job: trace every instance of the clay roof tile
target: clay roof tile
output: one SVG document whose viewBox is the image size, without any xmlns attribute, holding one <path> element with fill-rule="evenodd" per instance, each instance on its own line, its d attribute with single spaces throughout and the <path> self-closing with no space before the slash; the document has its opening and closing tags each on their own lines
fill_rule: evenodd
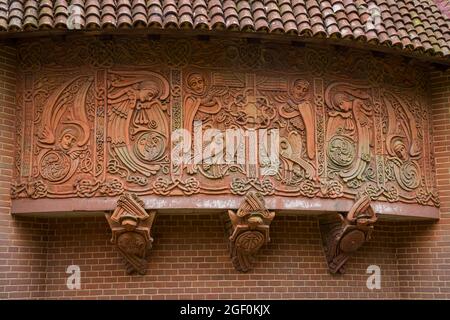
<svg viewBox="0 0 450 320">
<path fill-rule="evenodd" d="M 233 30 L 296 34 L 300 37 L 316 37 L 346 38 L 422 52 L 449 57 L 450 26 L 450 2 L 446 0 L 266 0 L 245 1 L 241 0 L 11 0 L 0 0 L 0 32 L 11 34 L 39 29 L 69 29 L 164 28 L 172 28 L 218 30 Z"/>
</svg>

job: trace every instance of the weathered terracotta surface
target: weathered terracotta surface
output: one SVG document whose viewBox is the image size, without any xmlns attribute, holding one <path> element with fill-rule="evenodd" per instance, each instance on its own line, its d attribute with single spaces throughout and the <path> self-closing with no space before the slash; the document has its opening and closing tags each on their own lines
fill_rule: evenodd
<svg viewBox="0 0 450 320">
<path fill-rule="evenodd" d="M 326 221 L 321 221 L 320 226 L 324 248 L 329 270 L 332 274 L 345 272 L 345 264 L 352 254 L 354 254 L 366 241 L 370 240 L 374 225 L 377 221 L 377 217 L 373 209 L 370 204 L 370 197 L 364 196 L 356 202 L 350 211 L 346 214 L 337 214 Z"/>
<path fill-rule="evenodd" d="M 248 192 L 236 213 L 229 209 L 228 214 L 229 219 L 226 223 L 226 227 L 229 233 L 230 249 L 230 254 L 234 268 L 238 271 L 243 272 L 247 272 L 252 268 L 252 264 L 259 249 L 264 245 L 270 241 L 269 232 L 270 224 L 275 216 L 275 212 L 270 212 L 265 206 L 264 200 L 261 194 L 257 192 Z"/>
<path fill-rule="evenodd" d="M 28 42 L 20 46 L 19 57 L 20 67 L 18 101 L 22 117 L 18 119 L 16 177 L 12 192 L 13 198 L 71 198 L 116 197 L 128 191 L 140 196 L 243 195 L 252 190 L 267 196 L 355 199 L 367 193 L 372 200 L 438 206 L 439 202 L 435 189 L 434 170 L 426 95 L 426 79 L 419 65 L 411 65 L 402 60 L 368 56 L 367 52 L 337 50 L 333 52 L 320 49 L 230 41 L 189 42 L 181 40 L 150 41 L 143 39 L 104 41 L 91 40 L 75 41 L 68 46 L 58 42 Z M 280 165 L 277 171 L 262 173 L 257 166 L 219 164 L 181 165 L 171 160 L 171 132 L 182 127 L 192 129 L 195 120 L 203 120 L 203 129 L 256 129 L 271 128 L 280 130 Z M 246 158 L 257 153 L 253 150 L 247 150 Z"/>
<path fill-rule="evenodd" d="M 126 269 L 128 274 L 138 273 L 142 275 L 146 273 L 147 263 L 146 257 L 148 252 L 152 247 L 153 239 L 150 232 L 156 215 L 156 211 L 147 212 L 144 208 L 144 204 L 136 195 L 126 193 L 119 198 L 117 203 L 117 207 L 112 214 L 105 214 L 107 220 L 110 226 L 112 233 L 111 243 L 115 244 L 126 261 Z"/>
</svg>

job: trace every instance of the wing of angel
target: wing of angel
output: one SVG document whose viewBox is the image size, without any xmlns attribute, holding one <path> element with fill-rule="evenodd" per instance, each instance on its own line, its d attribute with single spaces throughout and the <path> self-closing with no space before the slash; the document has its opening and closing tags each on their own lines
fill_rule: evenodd
<svg viewBox="0 0 450 320">
<path fill-rule="evenodd" d="M 44 125 L 43 129 L 42 130 L 39 135 L 39 138 L 42 143 L 47 144 L 51 144 L 55 142 L 55 138 L 53 132 L 49 127 L 48 125 Z"/>
<path fill-rule="evenodd" d="M 398 136 L 404 136 L 408 142 L 409 146 L 409 155 L 415 157 L 420 156 L 422 150 L 421 149 L 419 143 L 420 140 L 415 118 L 410 111 L 410 107 L 408 106 L 400 99 L 395 95 L 389 92 L 385 92 L 382 96 L 387 107 L 389 123 L 388 124 L 388 134 L 387 149 L 391 156 L 396 156 L 390 144 L 391 138 Z M 396 107 L 396 103 L 401 108 Z"/>
<path fill-rule="evenodd" d="M 108 103 L 109 107 L 108 114 L 111 127 L 110 136 L 113 144 L 124 143 L 126 142 L 126 139 L 130 125 L 132 112 L 136 105 L 136 97 L 134 93 L 128 88 L 126 89 L 121 89 L 119 92 L 113 93 L 108 97 Z"/>
<path fill-rule="evenodd" d="M 70 118 L 71 123 L 77 123 L 77 125 L 88 123 L 85 107 L 86 103 L 86 98 L 93 82 L 93 78 L 89 76 L 80 76 L 64 83 L 55 90 L 47 100 L 43 109 L 42 120 L 42 126 L 38 132 L 39 144 L 47 145 L 54 144 L 57 138 L 58 127 L 61 127 L 65 118 Z M 83 142 L 86 142 L 89 136 L 89 130 L 85 130 L 85 126 L 81 126 L 84 134 Z M 76 93 L 72 99 L 70 95 L 67 90 L 76 86 L 77 88 Z"/>
</svg>

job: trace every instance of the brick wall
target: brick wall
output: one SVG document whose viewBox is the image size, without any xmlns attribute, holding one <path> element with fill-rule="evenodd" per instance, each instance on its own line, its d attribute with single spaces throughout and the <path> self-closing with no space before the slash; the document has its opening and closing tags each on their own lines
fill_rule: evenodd
<svg viewBox="0 0 450 320">
<path fill-rule="evenodd" d="M 394 227 L 391 223 L 382 223 L 378 226 L 374 240 L 349 261 L 346 275 L 333 277 L 328 272 L 322 247 L 317 218 L 278 215 L 271 225 L 271 243 L 260 252 L 254 269 L 246 274 L 237 273 L 233 268 L 228 253 L 227 241 L 222 223 L 217 214 L 206 215 L 159 215 L 153 228 L 154 244 L 149 259 L 147 276 L 126 276 L 123 261 L 117 250 L 109 243 L 110 231 L 105 218 L 75 219 L 61 219 L 51 220 L 48 250 L 47 289 L 49 298 L 82 298 L 93 297 L 105 299 L 134 299 L 138 298 L 155 299 L 256 299 L 331 298 L 341 299 L 352 298 L 399 298 Z M 377 264 L 382 268 L 383 285 L 382 290 L 369 290 L 366 286 L 367 275 L 366 270 L 370 264 Z M 79 265 L 81 270 L 81 290 L 68 290 L 66 286 L 66 267 L 73 264 Z"/>
<path fill-rule="evenodd" d="M 10 184 L 13 172 L 16 109 L 15 98 L 16 91 L 15 52 L 14 48 L 1 45 L 0 50 L 0 299 L 13 298 L 27 298 L 42 297 L 44 293 L 46 260 L 46 237 L 48 226 L 45 220 L 13 218 L 10 213 Z"/>
<path fill-rule="evenodd" d="M 441 220 L 437 223 L 428 222 L 416 223 L 406 223 L 399 225 L 397 230 L 398 238 L 398 263 L 400 287 L 400 297 L 405 299 L 422 298 L 437 298 L 450 299 L 450 70 L 445 73 L 437 72 L 432 73 L 430 77 L 431 82 L 430 101 L 431 101 L 435 159 L 436 164 L 437 182 L 441 203 Z"/>
</svg>

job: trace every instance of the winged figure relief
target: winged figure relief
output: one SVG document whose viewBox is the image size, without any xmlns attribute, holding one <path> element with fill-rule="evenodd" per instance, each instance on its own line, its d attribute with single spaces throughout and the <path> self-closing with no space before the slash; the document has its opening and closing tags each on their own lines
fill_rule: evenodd
<svg viewBox="0 0 450 320">
<path fill-rule="evenodd" d="M 35 176 L 40 176 L 50 182 L 57 183 L 63 183 L 70 179 L 76 171 L 80 162 L 81 156 L 87 152 L 87 146 L 90 136 L 90 127 L 86 112 L 86 101 L 88 92 L 92 87 L 93 81 L 93 77 L 89 76 L 79 76 L 64 83 L 50 95 L 45 104 L 43 109 L 41 125 L 37 131 L 37 147 L 39 152 L 37 157 L 38 169 Z"/>
<path fill-rule="evenodd" d="M 317 179 L 314 161 L 315 157 L 315 151 L 316 129 L 314 107 L 310 101 L 310 84 L 307 80 L 301 79 L 294 79 L 289 86 L 289 90 L 286 95 L 281 94 L 274 96 L 272 99 L 280 104 L 278 109 L 280 116 L 289 122 L 293 126 L 288 126 L 288 130 L 280 140 L 280 153 L 282 162 L 288 175 L 287 180 L 292 181 L 293 176 L 302 177 L 311 180 Z"/>
<path fill-rule="evenodd" d="M 373 105 L 369 93 L 369 88 L 363 87 L 351 87 L 342 83 L 337 83 L 328 87 L 325 94 L 326 102 L 329 109 L 328 116 L 326 139 L 327 144 L 327 154 L 329 162 L 329 167 L 336 172 L 346 183 L 355 179 L 359 181 L 363 180 L 363 175 L 369 164 L 371 157 L 371 146 L 373 146 Z"/>
<path fill-rule="evenodd" d="M 162 166 L 157 162 L 162 160 L 166 155 L 169 142 L 169 125 L 167 113 L 167 107 L 163 103 L 169 96 L 169 84 L 161 75 L 150 72 L 136 72 L 132 74 L 125 72 L 112 72 L 109 76 L 108 107 L 109 127 L 108 133 L 111 143 L 111 153 L 118 159 L 133 173 L 137 172 L 147 177 L 156 174 Z"/>
</svg>

